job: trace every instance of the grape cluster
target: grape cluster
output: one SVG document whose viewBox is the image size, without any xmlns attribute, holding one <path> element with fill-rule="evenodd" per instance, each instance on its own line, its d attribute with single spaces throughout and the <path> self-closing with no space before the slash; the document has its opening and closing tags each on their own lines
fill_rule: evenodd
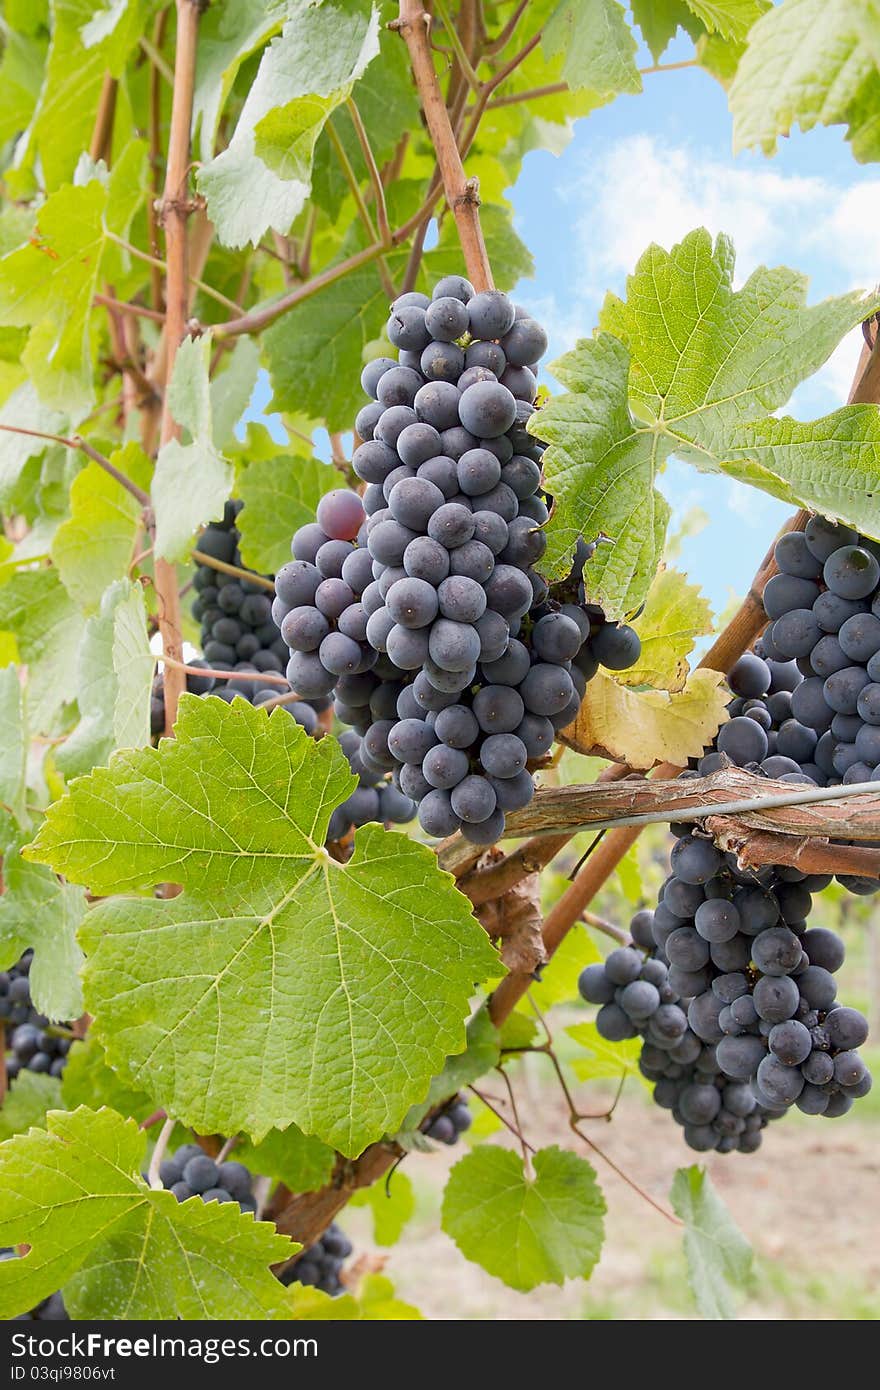
<svg viewBox="0 0 880 1390">
<path fill-rule="evenodd" d="M 233 1161 L 215 1162 L 197 1143 L 182 1146 L 160 1164 L 159 1175 L 163 1184 L 181 1203 L 196 1195 L 206 1202 L 236 1202 L 243 1212 L 256 1213 L 257 1203 L 252 1190 L 252 1175 L 243 1164 Z"/>
<path fill-rule="evenodd" d="M 584 605 L 581 574 L 592 548 L 581 541 L 571 579 L 559 598 L 534 569 L 546 546 L 547 499 L 541 492 L 541 446 L 524 428 L 535 407 L 537 361 L 547 344 L 542 328 L 499 291 L 475 294 L 467 281 L 454 275 L 439 282 L 431 299 L 412 291 L 393 303 L 387 333 L 400 359 L 377 358 L 364 368 L 361 384 L 373 400 L 358 413 L 353 468 L 366 485 L 363 498 L 340 489 L 323 497 L 314 523 L 299 529 L 292 542 L 294 560 L 276 576 L 276 618 L 292 653 L 286 671 L 292 687 L 307 698 L 335 693 L 335 714 L 363 736 L 360 758 L 369 771 L 391 771 L 399 791 L 418 804 L 420 825 L 432 836 L 461 831 L 476 844 L 492 844 L 503 833 L 505 813 L 528 804 L 535 788 L 526 764 L 547 754 L 556 732 L 574 719 L 587 683 L 601 664 L 618 671 L 635 663 L 641 644 L 631 627 L 606 622 L 600 609 Z"/>
<path fill-rule="evenodd" d="M 780 661 L 794 660 L 804 679 L 791 694 L 790 718 L 779 726 L 775 751 L 799 764 L 799 771 L 821 786 L 878 780 L 880 763 L 880 545 L 848 528 L 815 515 L 803 530 L 785 533 L 776 544 L 775 557 L 780 573 L 769 580 L 764 590 L 764 606 L 771 623 L 761 638 L 762 656 Z"/>
<path fill-rule="evenodd" d="M 583 999 L 600 1006 L 595 1025 L 602 1036 L 614 1041 L 642 1036 L 640 1070 L 655 1084 L 654 1099 L 682 1125 L 686 1142 L 694 1149 L 753 1152 L 760 1145 L 762 1128 L 794 1105 L 807 1114 L 838 1118 L 871 1088 L 871 1076 L 858 1052 L 869 1031 L 863 1015 L 837 1003 L 835 973 L 844 961 L 844 944 L 832 930 L 807 926 L 814 895 L 830 883 L 831 875 L 808 875 L 783 865 L 741 870 L 735 858 L 687 825 L 676 826 L 670 871 L 655 911 L 638 911 L 630 925 L 633 945 L 612 951 L 603 963 L 585 968 L 578 986 Z M 682 777 L 707 775 L 732 762 L 787 781 L 813 781 L 791 754 L 776 750 L 792 723 L 791 704 L 805 677 L 795 664 L 748 654 L 738 661 L 727 679 L 735 695 L 715 745 Z M 841 883 L 857 892 L 876 891 L 879 882 L 839 876 Z"/>
<path fill-rule="evenodd" d="M 29 975 L 34 951 L 27 950 L 16 965 L 7 971 L 0 972 L 0 1023 L 5 1024 L 9 1049 L 6 1059 L 6 1076 L 11 1082 L 23 1070 L 59 1076 L 63 1073 L 72 1041 L 70 1036 L 57 1036 L 52 1033 L 50 1021 L 33 1007 L 30 991 Z"/>
<path fill-rule="evenodd" d="M 273 602 L 263 585 L 197 563 L 193 582 L 197 595 L 190 611 L 201 624 L 201 640 L 204 662 L 189 663 L 231 673 L 224 683 L 208 677 L 187 677 L 187 690 L 198 695 L 212 692 L 228 702 L 239 696 L 258 707 L 286 692 L 279 683 L 237 678 L 235 672 L 282 674 L 289 652 L 273 616 Z M 238 545 L 241 535 L 235 523 L 243 505 L 238 499 L 226 502 L 223 520 L 209 524 L 199 538 L 196 550 L 206 555 L 245 571 Z M 327 697 L 300 701 L 282 706 L 311 735 L 319 728 L 318 715 L 331 704 Z M 157 708 L 153 724 L 159 720 Z"/>
<path fill-rule="evenodd" d="M 331 815 L 327 836 L 328 841 L 343 840 L 353 829 L 370 822 L 402 824 L 409 822 L 415 814 L 415 804 L 381 773 L 372 769 L 363 758 L 362 739 L 354 730 L 344 730 L 338 740 L 353 773 L 358 777 L 358 787 Z"/>
<path fill-rule="evenodd" d="M 60 1292 L 55 1292 L 39 1302 L 33 1309 L 13 1317 L 8 1320 L 17 1321 L 27 1321 L 70 1320 Z M 3 1246 L 0 1250 L 0 1262 L 20 1258 L 14 1249 Z"/>
<path fill-rule="evenodd" d="M 340 1277 L 345 1260 L 352 1254 L 353 1246 L 344 1233 L 335 1223 L 331 1223 L 319 1240 L 302 1252 L 296 1263 L 284 1270 L 280 1276 L 281 1282 L 287 1286 L 295 1282 L 318 1289 L 331 1296 L 337 1296 L 345 1291 Z"/>
<path fill-rule="evenodd" d="M 435 1141 L 450 1146 L 456 1144 L 462 1133 L 469 1129 L 472 1123 L 472 1116 L 467 1102 L 461 1094 L 456 1094 L 446 1103 L 442 1109 L 425 1121 L 422 1127 L 424 1135 Z"/>
</svg>

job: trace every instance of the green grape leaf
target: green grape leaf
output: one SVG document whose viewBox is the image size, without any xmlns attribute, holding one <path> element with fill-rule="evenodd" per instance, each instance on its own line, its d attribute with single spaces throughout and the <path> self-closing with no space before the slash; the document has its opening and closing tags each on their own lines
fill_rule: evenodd
<svg viewBox="0 0 880 1390">
<path fill-rule="evenodd" d="M 694 14 L 694 9 L 684 0 L 632 0 L 631 6 L 634 19 L 639 28 L 655 62 L 657 63 L 681 26 L 695 42 L 703 32 L 703 27 Z"/>
<path fill-rule="evenodd" d="M 270 228 L 285 235 L 309 196 L 313 146 L 330 112 L 349 95 L 354 84 L 378 52 L 378 13 L 350 0 L 327 0 L 320 6 L 300 5 L 264 54 L 227 148 L 200 169 L 198 186 L 207 199 L 209 215 L 224 246 L 240 247 L 257 243 Z"/>
<path fill-rule="evenodd" d="M 11 393 L 0 409 L 0 425 L 51 434 L 57 433 L 65 427 L 65 415 L 48 408 L 40 399 L 32 381 L 25 381 Z M 0 434 L 0 505 L 7 509 L 14 504 L 14 495 L 28 461 L 46 452 L 48 441 L 31 435 L 4 430 Z"/>
<path fill-rule="evenodd" d="M 108 232 L 120 232 L 143 198 L 142 179 L 145 149 L 142 142 L 132 141 L 109 176 L 100 170 L 85 183 L 62 186 L 40 206 L 36 228 L 21 246 L 0 258 L 0 325 L 31 328 L 21 359 L 44 405 L 68 415 L 77 422 L 95 403 L 90 325 L 94 294 L 101 281 L 102 270 L 120 266 L 119 250 L 108 240 Z"/>
<path fill-rule="evenodd" d="M 418 1309 L 396 1298 L 391 1281 L 382 1275 L 370 1274 L 364 1277 L 355 1294 L 346 1293 L 340 1296 L 331 1296 L 315 1288 L 295 1285 L 296 1293 L 293 1320 L 365 1320 L 378 1321 L 401 1320 L 421 1320 L 422 1316 Z"/>
<path fill-rule="evenodd" d="M 313 457 L 303 457 L 295 453 L 252 462 L 241 475 L 237 493 L 244 505 L 237 522 L 241 535 L 240 549 L 245 565 L 263 574 L 273 574 L 290 560 L 291 537 L 298 528 L 314 520 L 317 504 L 322 496 L 342 484 L 341 476 L 335 468 Z"/>
<path fill-rule="evenodd" d="M 84 1039 L 75 1041 L 70 1050 L 61 1080 L 61 1092 L 64 1106 L 71 1110 L 87 1105 L 97 1109 L 107 1107 L 140 1123 L 152 1115 L 158 1108 L 158 1100 L 142 1091 L 131 1088 L 107 1062 L 104 1050 L 94 1033 L 90 1031 Z"/>
<path fill-rule="evenodd" d="M 330 431 L 349 429 L 359 408 L 367 401 L 360 384 L 364 348 L 379 336 L 388 314 L 388 299 L 374 265 L 368 264 L 350 272 L 284 314 L 262 337 L 274 393 L 270 409 L 278 411 L 302 411 L 312 418 L 325 420 Z M 393 279 L 402 271 L 407 255 L 396 251 L 385 258 Z"/>
<path fill-rule="evenodd" d="M 735 43 L 742 43 L 757 20 L 772 7 L 772 0 L 687 0 L 688 7 L 705 26 L 707 31 Z"/>
<path fill-rule="evenodd" d="M 64 703 L 73 699 L 71 675 L 74 670 L 83 632 L 83 619 L 61 583 L 57 571 L 50 569 L 17 572 L 9 583 L 0 588 L 0 630 L 15 633 L 22 662 L 28 667 L 27 705 L 32 731 L 38 733 L 50 731 L 56 715 Z"/>
<path fill-rule="evenodd" d="M 22 150 L 16 152 L 16 162 L 31 161 L 38 155 L 46 189 L 52 190 L 73 177 L 81 153 L 88 148 L 105 73 L 120 77 L 130 52 L 145 30 L 153 0 L 118 0 L 114 6 L 116 22 L 102 33 L 101 15 L 96 16 L 94 0 L 51 0 L 51 41 L 39 102 Z M 91 28 L 97 17 L 98 28 Z"/>
<path fill-rule="evenodd" d="M 610 543 L 600 545 L 583 573 L 589 599 L 601 605 L 610 619 L 623 617 L 643 601 L 661 558 L 669 509 L 653 482 L 670 449 L 659 433 L 638 430 L 628 408 L 629 362 L 625 346 L 604 332 L 592 340 L 581 340 L 574 351 L 550 366 L 569 393 L 549 400 L 529 421 L 529 430 L 550 446 L 542 458 L 546 485 L 556 501 L 547 529 L 548 545 L 540 568 L 550 578 L 564 578 L 570 567 L 570 558 L 579 537 L 607 537 Z"/>
<path fill-rule="evenodd" d="M 319 1189 L 328 1183 L 332 1175 L 335 1159 L 334 1150 L 315 1137 L 304 1135 L 294 1124 L 283 1130 L 272 1129 L 259 1144 L 254 1145 L 246 1140 L 237 1145 L 231 1157 L 243 1163 L 254 1173 L 263 1175 L 282 1182 L 293 1192 L 300 1193 Z"/>
<path fill-rule="evenodd" d="M 660 554 L 668 509 L 658 503 L 653 481 L 672 452 L 703 470 L 728 472 L 778 496 L 782 491 L 801 506 L 830 511 L 867 530 L 880 532 L 880 460 L 874 440 L 874 407 L 851 407 L 801 431 L 793 447 L 780 438 L 772 452 L 764 446 L 767 416 L 786 403 L 794 388 L 825 361 L 847 331 L 875 309 L 878 299 L 855 292 L 807 308 L 805 278 L 785 268 L 755 270 L 740 290 L 733 290 L 734 257 L 730 240 L 697 229 L 669 252 L 650 246 L 628 280 L 626 301 L 609 295 L 603 308 L 599 335 L 580 344 L 551 368 L 569 392 L 534 413 L 528 428 L 551 445 L 543 458 L 547 485 L 557 502 L 549 524 L 544 569 L 549 578 L 563 575 L 578 534 L 608 536 L 584 571 L 588 594 L 617 618 L 644 598 Z M 848 420 L 867 438 L 858 451 L 835 439 L 835 423 L 846 434 Z M 857 515 L 850 499 L 861 489 Z"/>
<path fill-rule="evenodd" d="M 770 155 L 775 151 L 778 137 L 788 135 L 796 124 L 805 132 L 819 125 L 845 124 L 857 158 L 877 158 L 876 114 L 879 83 L 876 61 L 877 20 L 860 0 L 785 0 L 769 9 L 749 32 L 749 41 L 730 91 L 735 151 L 757 146 Z"/>
<path fill-rule="evenodd" d="M 188 338 L 181 344 L 176 357 L 169 392 L 169 405 L 176 423 L 190 435 L 191 443 L 170 440 L 161 449 L 158 456 L 151 492 L 156 522 L 155 555 L 180 562 L 188 555 L 194 534 L 200 526 L 221 515 L 232 488 L 234 474 L 232 466 L 215 447 L 211 388 L 209 378 L 211 334 L 204 334 L 198 339 Z"/>
<path fill-rule="evenodd" d="M 586 1055 L 574 1057 L 572 1067 L 579 1080 L 584 1081 L 609 1078 L 616 1080 L 633 1076 L 650 1091 L 652 1088 L 639 1071 L 638 1064 L 643 1041 L 640 1037 L 613 1044 L 600 1036 L 594 1022 L 585 1022 L 567 1027 L 566 1032 L 584 1051 Z"/>
<path fill-rule="evenodd" d="M 642 91 L 642 83 L 635 60 L 637 45 L 626 18 L 625 7 L 614 0 L 562 0 L 543 29 L 543 51 L 547 59 L 562 55 L 561 76 L 573 90 L 583 89 L 601 94 Z"/>
<path fill-rule="evenodd" d="M 108 584 L 127 575 L 143 509 L 135 498 L 98 464 L 91 461 L 73 480 L 70 491 L 70 516 L 58 529 L 51 545 L 51 557 L 69 594 L 86 612 L 95 611 Z M 139 444 L 131 442 L 113 453 L 110 460 L 125 476 L 142 486 L 148 486 L 151 465 Z"/>
<path fill-rule="evenodd" d="M 632 623 L 641 640 L 641 654 L 636 664 L 624 672 L 617 673 L 617 680 L 632 687 L 644 685 L 673 692 L 683 690 L 689 671 L 688 656 L 692 650 L 696 638 L 712 631 L 713 617 L 708 601 L 702 594 L 698 585 L 690 583 L 685 575 L 678 571 L 661 566 L 648 592 L 644 614 Z"/>
<path fill-rule="evenodd" d="M 245 703 L 183 696 L 176 737 L 153 749 L 124 752 L 73 785 L 67 797 L 53 805 L 28 856 L 48 862 L 95 892 L 144 892 L 163 880 L 182 884 L 185 892 L 170 901 L 116 898 L 95 906 L 85 923 L 87 1005 L 112 1063 L 130 1082 L 156 1089 L 171 1112 L 201 1133 L 244 1131 L 256 1140 L 293 1122 L 350 1155 L 396 1128 L 411 1105 L 421 1099 L 448 1054 L 465 1047 L 464 1020 L 474 983 L 499 972 L 498 960 L 467 904 L 426 846 L 370 825 L 356 832 L 354 857 L 344 866 L 331 859 L 323 846 L 330 814 L 351 792 L 355 781 L 335 740 L 312 741 L 282 708 L 268 714 Z M 210 765 L 224 769 L 219 780 L 204 774 Z M 266 1005 L 256 1014 L 253 997 Z"/>
<path fill-rule="evenodd" d="M 349 1200 L 349 1205 L 370 1207 L 372 1213 L 374 1242 L 381 1247 L 389 1247 L 396 1244 L 415 1210 L 415 1199 L 411 1179 L 402 1171 L 396 1171 L 387 1184 L 384 1177 L 369 1187 L 356 1190 Z"/>
<path fill-rule="evenodd" d="M 150 649 L 143 589 L 125 578 L 110 584 L 103 596 L 99 612 L 87 621 L 78 656 L 77 694 L 80 722 L 56 754 L 57 767 L 69 778 L 89 771 L 94 765 L 106 762 L 117 748 L 141 746 L 149 741 L 150 695 L 156 660 Z"/>
<path fill-rule="evenodd" d="M 15 847 L 9 845 L 4 851 L 4 875 L 6 890 L 0 899 L 0 968 L 7 969 L 17 961 L 26 949 L 33 948 L 34 956 L 29 975 L 32 998 L 38 1011 L 55 1021 L 74 1020 L 82 1013 L 82 993 L 79 975 L 83 957 L 75 936 L 85 914 L 85 896 L 80 888 L 59 882 L 58 878 L 43 866 L 24 861 Z"/>
<path fill-rule="evenodd" d="M 700 757 L 705 746 L 710 743 L 727 716 L 726 710 L 729 694 L 723 686 L 724 676 L 720 673 L 698 668 L 690 673 L 682 689 L 672 693 L 661 690 L 635 691 L 624 687 L 601 669 L 591 682 L 575 720 L 562 734 L 564 741 L 578 752 L 601 756 L 642 769 L 649 769 L 657 763 L 667 762 L 684 767 L 690 757 Z"/>
<path fill-rule="evenodd" d="M 135 1121 L 109 1110 L 81 1107 L 72 1112 L 50 1112 L 46 1129 L 15 1136 L 0 1146 L 0 1240 L 5 1246 L 30 1245 L 25 1257 L 0 1263 L 0 1318 L 13 1318 L 61 1287 L 72 1319 L 195 1320 L 289 1318 L 290 1298 L 268 1267 L 288 1257 L 298 1248 L 267 1223 L 257 1223 L 234 1204 L 206 1203 L 195 1197 L 179 1204 L 171 1192 L 151 1190 L 140 1176 L 145 1140 Z"/>
<path fill-rule="evenodd" d="M 18 823 L 25 826 L 30 823 L 26 807 L 27 777 L 27 763 L 29 742 L 23 692 L 17 669 L 13 664 L 0 668 L 0 802 Z"/>
<path fill-rule="evenodd" d="M 514 1289 L 527 1292 L 544 1283 L 562 1284 L 566 1278 L 588 1278 L 597 1262 L 602 1244 L 605 1203 L 592 1166 L 585 1160 L 555 1146 L 539 1150 L 532 1158 L 533 1173 L 526 1173 L 519 1153 L 489 1146 L 478 1146 L 456 1164 L 450 1174 L 443 1199 L 442 1228 L 457 1244 L 462 1254 Z"/>
<path fill-rule="evenodd" d="M 26 1070 L 21 1071 L 7 1092 L 0 1109 L 0 1143 L 16 1134 L 26 1132 L 33 1127 L 41 1127 L 45 1125 L 47 1111 L 62 1108 L 61 1091 L 61 1082 L 59 1078 Z"/>
<path fill-rule="evenodd" d="M 689 1282 L 700 1312 L 704 1317 L 714 1319 L 733 1319 L 736 1315 L 734 1294 L 748 1285 L 752 1266 L 752 1250 L 713 1187 L 705 1170 L 695 1165 L 677 1171 L 673 1180 L 670 1196 L 673 1209 L 685 1224 L 684 1243 Z"/>
</svg>

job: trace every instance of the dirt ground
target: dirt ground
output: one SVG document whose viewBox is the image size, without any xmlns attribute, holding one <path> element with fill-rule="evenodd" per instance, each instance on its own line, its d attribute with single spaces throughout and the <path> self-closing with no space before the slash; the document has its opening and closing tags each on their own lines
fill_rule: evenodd
<svg viewBox="0 0 880 1390">
<path fill-rule="evenodd" d="M 755 1155 L 693 1155 L 684 1145 L 671 1118 L 634 1089 L 621 1102 L 611 1123 L 597 1122 L 588 1132 L 615 1163 L 664 1204 L 675 1167 L 705 1161 L 713 1183 L 756 1253 L 752 1288 L 742 1301 L 740 1316 L 747 1319 L 876 1319 L 880 1312 L 880 1108 L 870 1096 L 862 1113 L 834 1122 L 794 1115 L 770 1127 L 761 1149 Z M 414 1156 L 406 1164 L 416 1190 L 416 1212 L 398 1245 L 388 1252 L 387 1270 L 399 1294 L 432 1319 L 687 1319 L 698 1316 L 685 1279 L 680 1233 L 595 1155 L 589 1155 L 567 1128 L 567 1114 L 554 1091 L 545 1095 L 532 1076 L 522 1108 L 524 1129 L 533 1142 L 574 1147 L 594 1162 L 608 1204 L 605 1247 L 591 1281 L 569 1281 L 562 1289 L 546 1284 L 528 1295 L 516 1293 L 462 1258 L 451 1240 L 439 1230 L 439 1208 L 447 1171 L 464 1150 Z M 344 1223 L 360 1249 L 374 1249 L 367 1211 L 348 1211 Z M 602 1090 L 596 1083 L 580 1092 L 586 1104 L 600 1109 Z"/>
</svg>

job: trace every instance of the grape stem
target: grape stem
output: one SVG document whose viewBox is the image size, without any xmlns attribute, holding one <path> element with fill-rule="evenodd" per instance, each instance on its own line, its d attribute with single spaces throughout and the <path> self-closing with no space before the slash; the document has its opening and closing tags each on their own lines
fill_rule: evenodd
<svg viewBox="0 0 880 1390">
<path fill-rule="evenodd" d="M 400 0 L 399 17 L 394 23 L 407 45 L 414 78 L 442 178 L 447 202 L 455 218 L 468 275 L 478 292 L 494 288 L 494 283 L 479 218 L 479 197 L 477 181 L 466 176 L 448 111 L 435 70 L 429 39 L 431 19 L 418 0 Z"/>
<path fill-rule="evenodd" d="M 220 560 L 194 548 L 191 553 L 191 557 L 195 563 L 246 581 L 264 589 L 274 594 L 275 590 L 274 581 L 262 575 L 241 568 Z"/>
<path fill-rule="evenodd" d="M 152 1153 L 148 1170 L 148 1183 L 152 1190 L 165 1190 L 159 1174 L 160 1166 L 165 1156 L 168 1144 L 175 1127 L 175 1119 L 168 1117 L 165 1121 L 159 1134 Z"/>
<path fill-rule="evenodd" d="M 203 677 L 212 677 L 219 680 L 239 680 L 288 686 L 289 682 L 285 676 L 274 672 L 268 672 L 237 670 L 228 671 L 189 665 L 170 657 L 165 653 L 156 658 L 159 662 L 183 673 Z"/>
<path fill-rule="evenodd" d="M 190 167 L 190 143 L 196 64 L 198 26 L 202 7 L 198 0 L 176 0 L 177 19 L 173 95 L 164 191 L 157 215 L 165 228 L 166 252 L 166 293 L 164 382 L 171 381 L 177 351 L 186 334 L 189 309 L 188 220 L 194 206 L 187 193 Z M 153 569 L 158 603 L 158 617 L 163 653 L 167 663 L 164 686 L 166 736 L 172 736 L 179 698 L 185 688 L 185 671 L 181 668 L 183 653 L 182 618 L 175 565 L 157 556 Z M 171 413 L 165 392 L 160 429 L 160 446 L 180 437 L 180 430 Z"/>
</svg>

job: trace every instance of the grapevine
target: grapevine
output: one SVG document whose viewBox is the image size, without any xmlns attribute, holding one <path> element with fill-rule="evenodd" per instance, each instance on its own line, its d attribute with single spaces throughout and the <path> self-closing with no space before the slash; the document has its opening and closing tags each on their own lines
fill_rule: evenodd
<svg viewBox="0 0 880 1390">
<path fill-rule="evenodd" d="M 782 265 L 737 271 L 732 240 L 699 227 L 646 246 L 605 294 L 592 248 L 574 266 L 565 307 L 544 295 L 548 244 L 534 257 L 522 238 L 526 157 L 561 151 L 593 111 L 662 83 L 694 98 L 694 129 L 727 108 L 735 147 L 771 153 L 792 128 L 831 124 L 859 161 L 875 158 L 875 51 L 849 8 L 796 1 L 623 6 L 616 0 L 284 0 L 265 6 L 49 3 L 5 6 L 0 44 L 0 947 L 0 1321 L 413 1321 L 428 1228 L 444 1233 L 424 1315 L 447 1317 L 446 1257 L 473 1262 L 477 1291 L 507 1286 L 547 1317 L 547 1287 L 588 1278 L 619 1232 L 620 1191 L 639 1213 L 639 1269 L 651 1268 L 644 1219 L 681 1243 L 696 1311 L 721 1318 L 776 1296 L 765 1271 L 777 1252 L 736 1183 L 742 1172 L 782 1211 L 786 1156 L 800 1155 L 800 1190 L 819 1172 L 807 1134 L 855 1151 L 872 1112 L 866 957 L 880 868 L 880 293 L 848 288 L 817 304 L 803 275 Z M 792 509 L 732 613 L 719 620 L 683 563 L 695 518 L 671 525 L 667 463 L 723 477 L 737 507 L 749 487 Z M 854 341 L 860 350 L 846 402 L 818 419 L 800 418 L 798 389 Z M 599 125 L 589 198 L 606 199 Z M 538 211 L 562 264 L 550 187 Z M 415 1261 L 385 1252 L 402 1237 Z"/>
</svg>

